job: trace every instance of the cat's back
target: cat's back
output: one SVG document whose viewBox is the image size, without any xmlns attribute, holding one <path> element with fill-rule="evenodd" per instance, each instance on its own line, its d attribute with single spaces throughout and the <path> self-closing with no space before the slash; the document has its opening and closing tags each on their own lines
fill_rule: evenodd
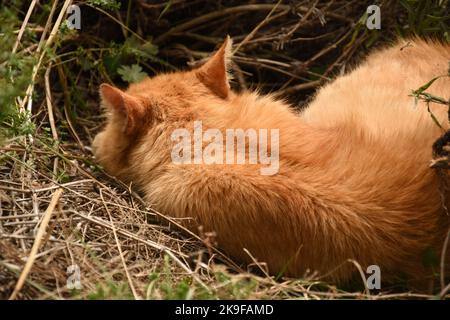
<svg viewBox="0 0 450 320">
<path fill-rule="evenodd" d="M 311 124 L 321 127 L 345 126 L 347 124 L 356 125 L 371 138 L 409 138 L 422 140 L 426 143 L 440 135 L 440 130 L 433 121 L 427 110 L 427 106 L 423 101 L 416 102 L 411 93 L 434 78 L 448 73 L 450 54 L 450 45 L 432 41 L 416 40 L 401 40 L 396 45 L 375 52 L 368 57 L 366 61 L 347 74 L 338 78 L 321 89 L 313 103 L 303 112 L 303 118 Z M 445 98 L 450 94 L 450 77 L 441 77 L 426 92 Z M 444 127 L 448 127 L 446 111 L 443 106 L 431 103 L 430 108 Z"/>
</svg>

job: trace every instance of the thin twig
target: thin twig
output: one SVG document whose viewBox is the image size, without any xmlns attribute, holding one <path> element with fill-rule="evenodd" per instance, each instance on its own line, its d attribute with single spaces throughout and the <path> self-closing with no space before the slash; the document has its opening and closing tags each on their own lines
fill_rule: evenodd
<svg viewBox="0 0 450 320">
<path fill-rule="evenodd" d="M 246 44 L 249 40 L 251 40 L 256 33 L 261 27 L 267 23 L 272 15 L 276 10 L 282 1 L 283 0 L 278 0 L 278 1 L 265 18 L 248 34 L 236 47 L 233 51 L 233 55 L 237 53 L 242 46 Z"/>
<path fill-rule="evenodd" d="M 34 262 L 43 237 L 45 233 L 45 230 L 49 222 L 54 209 L 58 202 L 60 197 L 63 193 L 63 189 L 58 189 L 53 195 L 51 201 L 44 214 L 42 222 L 40 226 L 36 235 L 35 241 L 32 248 L 24 268 L 17 282 L 14 290 L 9 299 L 14 300 L 22 288 L 29 273 L 30 272 Z"/>
<path fill-rule="evenodd" d="M 105 203 L 102 191 L 100 189 L 100 196 L 103 202 L 103 204 L 108 215 L 110 220 L 111 227 L 116 243 L 119 253 L 128 281 L 131 290 L 135 299 L 137 300 L 141 300 L 141 298 L 138 294 L 136 290 L 128 270 L 119 240 L 117 235 L 116 228 L 113 221 L 110 211 L 106 203 Z"/>
</svg>

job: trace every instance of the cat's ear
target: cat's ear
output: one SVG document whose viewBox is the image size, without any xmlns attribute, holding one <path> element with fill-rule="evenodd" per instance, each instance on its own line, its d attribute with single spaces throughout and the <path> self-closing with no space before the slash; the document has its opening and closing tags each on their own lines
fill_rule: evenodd
<svg viewBox="0 0 450 320">
<path fill-rule="evenodd" d="M 227 36 L 223 44 L 213 56 L 203 65 L 196 71 L 196 73 L 201 82 L 205 85 L 218 96 L 224 99 L 228 97 L 230 91 L 230 87 L 229 83 L 230 77 L 228 67 L 229 66 L 232 53 L 231 49 L 232 47 L 232 42 L 231 37 Z"/>
<path fill-rule="evenodd" d="M 126 93 L 119 89 L 108 84 L 105 83 L 100 85 L 100 94 L 102 102 L 110 111 L 125 119 L 123 131 L 127 134 L 131 134 L 137 130 L 139 126 L 143 121 L 145 110 L 142 102 L 138 99 Z"/>
</svg>

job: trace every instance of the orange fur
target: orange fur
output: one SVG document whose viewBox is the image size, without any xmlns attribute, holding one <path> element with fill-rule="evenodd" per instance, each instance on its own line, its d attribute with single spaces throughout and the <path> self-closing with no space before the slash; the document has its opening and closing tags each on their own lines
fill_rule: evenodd
<svg viewBox="0 0 450 320">
<path fill-rule="evenodd" d="M 293 112 L 287 104 L 272 97 L 251 92 L 235 93 L 229 89 L 226 68 L 230 44 L 228 40 L 204 66 L 190 71 L 162 74 L 130 86 L 126 92 L 104 85 L 101 89 L 103 104 L 110 113 L 106 127 L 95 139 L 93 144 L 96 157 L 106 170 L 127 182 L 131 182 L 143 192 L 148 203 L 161 212 L 174 217 L 192 218 L 188 224 L 195 232 L 200 224 L 207 231 L 216 231 L 218 245 L 238 260 L 249 262 L 249 257 L 242 248 L 248 249 L 259 261 L 265 261 L 273 274 L 282 271 L 291 276 L 302 276 L 306 270 L 315 270 L 337 282 L 345 282 L 352 278 L 357 270 L 347 259 L 354 259 L 364 268 L 372 264 L 380 265 L 383 280 L 404 274 L 412 278 L 422 278 L 429 274 L 422 262 L 423 253 L 431 247 L 438 256 L 450 221 L 443 208 L 437 173 L 429 168 L 432 144 L 442 133 L 433 122 L 423 102 L 414 107 L 414 99 L 408 94 L 433 78 L 446 73 L 450 56 L 450 45 L 414 40 L 407 46 L 402 42 L 372 54 L 357 68 L 320 89 L 314 101 L 300 115 Z M 175 128 L 192 129 L 194 120 L 202 120 L 204 128 L 249 128 L 280 129 L 280 172 L 272 176 L 260 176 L 259 165 L 173 164 L 170 155 L 173 144 L 169 137 Z M 427 90 L 436 95 L 448 98 L 450 93 L 450 80 L 442 77 Z M 431 108 L 443 125 L 447 127 L 445 107 L 431 104 Z"/>
</svg>

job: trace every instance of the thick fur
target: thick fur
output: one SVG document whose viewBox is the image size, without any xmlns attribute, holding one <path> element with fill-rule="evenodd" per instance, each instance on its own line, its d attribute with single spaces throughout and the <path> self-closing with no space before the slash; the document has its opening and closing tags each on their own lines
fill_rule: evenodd
<svg viewBox="0 0 450 320">
<path fill-rule="evenodd" d="M 130 86 L 126 92 L 104 85 L 101 91 L 104 105 L 109 112 L 107 126 L 96 138 L 93 145 L 97 159 L 111 173 L 142 190 L 149 204 L 161 212 L 174 217 L 191 218 L 187 225 L 195 231 L 200 224 L 205 231 L 215 231 L 219 247 L 240 261 L 249 262 L 250 258 L 242 248 L 248 249 L 259 261 L 266 262 L 273 275 L 281 271 L 290 276 L 302 276 L 306 270 L 314 270 L 340 283 L 350 280 L 358 270 L 348 260 L 356 260 L 364 269 L 373 264 L 380 266 L 384 281 L 402 275 L 421 280 L 432 273 L 423 264 L 424 253 L 432 249 L 439 258 L 450 219 L 443 207 L 442 181 L 435 170 L 429 168 L 432 144 L 442 133 L 430 116 L 423 101 L 415 105 L 410 93 L 434 77 L 446 74 L 450 57 L 450 45 L 413 39 L 408 45 L 406 40 L 372 54 L 357 68 L 320 89 L 317 95 L 303 113 L 297 114 L 284 102 L 254 92 L 234 93 L 228 88 L 226 67 L 227 53 L 230 43 L 226 43 L 205 65 L 195 70 L 159 75 Z M 260 176 L 259 165 L 178 165 L 172 163 L 170 155 L 173 143 L 169 137 L 175 128 L 193 129 L 193 120 L 203 120 L 203 128 L 249 128 L 280 129 L 280 172 L 272 176 Z M 450 80 L 442 77 L 427 90 L 438 96 L 450 98 Z M 446 128 L 447 115 L 445 106 L 430 104 L 431 110 Z M 120 103 L 111 92 L 112 88 L 124 99 Z M 140 105 L 137 113 L 133 107 L 137 100 Z"/>
</svg>

